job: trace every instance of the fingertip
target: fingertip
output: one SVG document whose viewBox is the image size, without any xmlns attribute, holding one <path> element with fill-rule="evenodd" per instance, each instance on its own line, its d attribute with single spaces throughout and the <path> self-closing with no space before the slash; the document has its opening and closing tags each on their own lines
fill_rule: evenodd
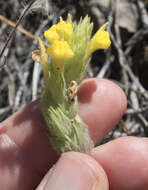
<svg viewBox="0 0 148 190">
<path fill-rule="evenodd" d="M 87 155 L 80 153 L 72 152 L 67 153 L 63 154 L 57 163 L 52 172 L 49 172 L 49 177 L 44 179 L 46 182 L 45 181 L 41 183 L 40 188 L 38 188 L 38 190 L 45 189 L 45 190 L 50 188 L 52 190 L 57 189 L 86 190 L 92 190 L 90 189 L 97 190 L 99 189 L 104 190 L 108 190 L 108 182 L 107 177 L 102 167 L 91 157 Z"/>
<path fill-rule="evenodd" d="M 79 105 L 79 114 L 87 125 L 88 125 L 92 139 L 96 142 L 97 142 L 103 138 L 119 121 L 122 117 L 122 116 L 126 109 L 127 102 L 125 94 L 121 88 L 113 82 L 106 79 L 92 78 L 94 79 L 86 79 L 81 85 L 79 89 L 78 95 Z"/>
<path fill-rule="evenodd" d="M 91 153 L 92 157 L 98 161 L 103 167 L 107 174 L 109 181 L 110 185 L 110 189 L 113 190 L 119 189 L 122 190 L 147 190 L 148 184 L 147 176 L 148 172 L 148 140 L 147 138 L 131 137 L 122 137 L 115 140 L 109 142 L 103 145 L 96 147 Z"/>
</svg>

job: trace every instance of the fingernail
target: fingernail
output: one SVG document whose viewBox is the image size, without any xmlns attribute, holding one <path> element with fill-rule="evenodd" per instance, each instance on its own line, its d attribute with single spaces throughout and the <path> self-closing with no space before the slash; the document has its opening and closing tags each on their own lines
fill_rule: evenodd
<svg viewBox="0 0 148 190">
<path fill-rule="evenodd" d="M 84 83 L 83 81 L 79 88 L 78 93 L 78 97 L 79 103 L 83 104 L 87 104 L 90 103 L 93 95 L 97 89 L 97 85 L 95 81 L 96 80 L 92 80 L 88 79 L 87 80 L 86 79 Z"/>
<path fill-rule="evenodd" d="M 59 190 L 57 189 L 64 190 L 98 190 L 99 185 L 98 187 L 99 182 L 98 181 L 100 180 L 95 168 L 96 162 L 90 157 L 86 155 L 80 153 L 76 153 L 70 152 L 72 153 L 67 153 L 63 154 L 57 163 L 52 173 L 47 180 L 47 182 L 43 189 L 46 190 L 48 189 L 53 190 Z M 99 190 L 101 190 L 100 187 Z"/>
</svg>

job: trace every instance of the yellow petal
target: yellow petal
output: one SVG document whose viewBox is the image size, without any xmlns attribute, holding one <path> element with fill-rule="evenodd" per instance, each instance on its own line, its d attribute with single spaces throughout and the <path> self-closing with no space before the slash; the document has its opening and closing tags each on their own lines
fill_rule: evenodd
<svg viewBox="0 0 148 190">
<path fill-rule="evenodd" d="M 60 40 L 55 40 L 47 50 L 47 53 L 50 57 L 51 55 L 51 58 L 57 62 L 61 62 L 62 63 L 67 60 L 73 57 L 74 54 L 69 45 L 66 41 Z"/>
<path fill-rule="evenodd" d="M 64 38 L 62 39 L 68 41 L 70 37 L 72 34 L 72 24 L 68 22 L 66 22 L 62 20 L 56 25 L 56 29 L 59 34 L 61 38 Z"/>
<path fill-rule="evenodd" d="M 50 28 L 44 32 L 44 36 L 48 41 L 52 43 L 56 40 L 64 40 L 68 41 L 70 37 L 72 34 L 72 24 L 68 21 L 66 22 L 61 19 L 59 23 L 55 25 L 54 25 Z"/>
<path fill-rule="evenodd" d="M 107 23 L 103 25 L 96 33 L 91 40 L 90 49 L 89 51 L 92 53 L 93 52 L 96 50 L 101 49 L 105 49 L 109 48 L 109 47 L 111 43 L 109 35 L 109 32 L 105 31 L 106 25 L 109 23 Z"/>
<path fill-rule="evenodd" d="M 56 40 L 59 40 L 60 39 L 60 35 L 58 33 L 56 29 L 56 25 L 53 25 L 53 26 L 44 32 L 44 37 L 51 43 L 52 43 Z"/>
</svg>

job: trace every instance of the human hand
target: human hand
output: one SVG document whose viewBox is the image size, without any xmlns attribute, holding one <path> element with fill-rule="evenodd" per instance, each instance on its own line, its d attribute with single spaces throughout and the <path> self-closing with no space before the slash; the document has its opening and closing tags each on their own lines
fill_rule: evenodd
<svg viewBox="0 0 148 190">
<path fill-rule="evenodd" d="M 69 190 L 110 190 L 148 190 L 148 184 L 147 176 L 148 172 L 148 153 L 147 149 L 148 145 L 148 140 L 145 138 L 127 137 L 119 138 L 106 144 L 99 146 L 92 150 L 91 155 L 73 152 L 63 154 L 58 161 L 58 156 L 54 150 L 49 145 L 48 140 L 44 130 L 41 126 L 44 122 L 39 110 L 39 102 L 36 101 L 30 104 L 3 122 L 0 127 L 0 189 L 5 190 L 29 190 L 37 188 L 37 190 L 47 190 L 45 189 L 56 190 L 60 189 Z M 121 118 L 126 108 L 126 99 L 124 94 L 118 86 L 108 80 L 100 79 L 89 79 L 84 81 L 79 90 L 78 96 L 79 100 L 79 112 L 85 123 L 89 125 L 90 134 L 95 143 L 101 140 L 115 125 Z M 56 161 L 57 162 L 53 169 L 48 172 L 44 178 L 43 177 Z"/>
</svg>

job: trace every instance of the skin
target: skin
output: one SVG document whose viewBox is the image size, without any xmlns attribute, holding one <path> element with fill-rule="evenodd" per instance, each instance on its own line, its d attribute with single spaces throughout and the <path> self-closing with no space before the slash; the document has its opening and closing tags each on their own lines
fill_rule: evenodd
<svg viewBox="0 0 148 190">
<path fill-rule="evenodd" d="M 122 137 L 100 146 L 93 149 L 90 155 L 74 152 L 70 152 L 63 154 L 59 157 L 56 153 L 50 146 L 44 128 L 44 122 L 39 109 L 39 101 L 35 101 L 25 107 L 0 124 L 0 189 L 7 190 L 11 189 L 12 190 L 30 190 L 34 189 L 39 190 L 94 190 L 144 190 L 148 189 L 148 141 L 146 138 L 128 137 Z M 79 102 L 79 113 L 82 118 L 88 125 L 91 137 L 95 143 L 99 141 L 118 123 L 126 109 L 126 98 L 122 90 L 115 84 L 109 80 L 101 79 L 88 79 L 83 82 L 79 88 L 78 96 Z"/>
</svg>

